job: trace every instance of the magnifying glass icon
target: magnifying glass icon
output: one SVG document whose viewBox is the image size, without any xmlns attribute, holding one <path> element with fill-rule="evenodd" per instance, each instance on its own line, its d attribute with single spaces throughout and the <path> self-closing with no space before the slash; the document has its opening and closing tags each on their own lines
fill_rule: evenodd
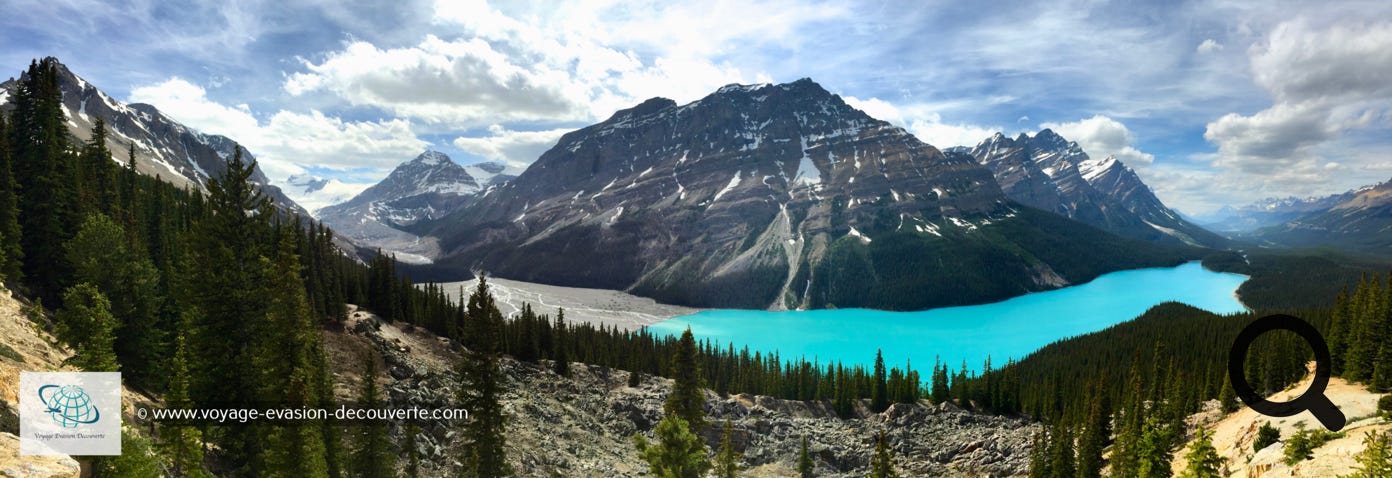
<svg viewBox="0 0 1392 478">
<path fill-rule="evenodd" d="M 1330 431 L 1338 431 L 1346 425 L 1346 417 L 1324 393 L 1327 387 L 1331 372 L 1331 361 L 1329 349 L 1322 335 L 1308 322 L 1290 315 L 1278 314 L 1260 317 L 1241 331 L 1232 345 L 1228 365 L 1229 378 L 1238 397 L 1256 412 L 1273 417 L 1289 417 L 1308 410 Z M 1247 381 L 1244 370 L 1244 362 L 1251 344 L 1259 335 L 1276 330 L 1288 330 L 1301 336 L 1311 347 L 1315 355 L 1316 365 L 1314 377 L 1308 389 L 1298 397 L 1288 402 L 1273 402 L 1257 394 Z"/>
</svg>

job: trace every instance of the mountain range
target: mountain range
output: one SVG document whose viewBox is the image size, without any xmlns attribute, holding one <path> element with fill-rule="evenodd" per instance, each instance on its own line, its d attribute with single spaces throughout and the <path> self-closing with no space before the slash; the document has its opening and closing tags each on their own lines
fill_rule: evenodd
<svg viewBox="0 0 1392 478">
<path fill-rule="evenodd" d="M 107 146 L 113 153 L 113 159 L 125 164 L 128 150 L 133 144 L 137 170 L 148 175 L 155 175 L 178 186 L 205 190 L 208 179 L 223 171 L 225 161 L 231 157 L 237 144 L 230 138 L 198 132 L 170 118 L 153 106 L 139 103 L 127 104 L 118 101 L 71 71 L 61 63 L 57 63 L 63 107 L 71 135 L 83 141 L 89 140 L 96 120 L 101 118 L 108 130 Z M 257 168 L 251 179 L 282 210 L 305 217 L 310 213 L 287 196 Z M 15 107 L 9 100 L 14 97 L 20 81 L 12 78 L 0 84 L 0 111 L 8 112 Z M 244 149 L 244 156 L 254 161 L 254 156 Z"/>
<path fill-rule="evenodd" d="M 1002 189 L 1009 198 L 1022 204 L 1068 217 L 1122 236 L 1156 242 L 1212 247 L 1221 245 L 1225 239 L 1186 220 L 1162 203 L 1132 170 L 1114 157 L 1093 159 L 1075 142 L 1068 141 L 1050 129 L 1045 129 L 1032 136 L 1022 133 L 1012 140 L 999 132 L 970 149 L 970 154 L 991 170 Z"/>
<path fill-rule="evenodd" d="M 419 220 L 404 228 L 418 236 L 438 238 L 441 256 L 431 268 L 414 271 L 417 277 L 455 278 L 478 268 L 509 278 L 563 285 L 623 289 L 670 303 L 704 306 L 771 308 L 867 307 L 909 309 L 985 301 L 1081 282 L 1111 270 L 1175 263 L 1193 255 L 1193 249 L 1130 239 L 1015 202 L 1003 192 L 993 172 L 967 153 L 941 151 L 897 127 L 864 114 L 808 79 L 780 85 L 731 85 L 686 106 L 661 98 L 650 99 L 597 124 L 567 134 L 517 178 L 467 199 L 463 206 L 442 217 Z"/>
</svg>

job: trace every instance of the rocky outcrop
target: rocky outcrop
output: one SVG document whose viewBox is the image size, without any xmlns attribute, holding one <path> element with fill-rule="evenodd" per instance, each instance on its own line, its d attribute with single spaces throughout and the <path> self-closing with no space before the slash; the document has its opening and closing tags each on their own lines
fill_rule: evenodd
<svg viewBox="0 0 1392 478">
<path fill-rule="evenodd" d="M 886 432 L 902 476 L 1021 476 L 1027 473 L 1027 456 L 1036 426 L 1024 418 L 994 416 L 965 411 L 951 404 L 896 404 L 880 415 L 859 411 L 862 417 L 845 420 L 836 417 L 827 403 L 789 401 L 750 395 L 721 396 L 707 392 L 707 415 L 712 424 L 731 420 L 737 449 L 743 452 L 747 476 L 789 476 L 795 471 L 801 438 L 807 437 L 819 477 L 865 477 L 877 433 Z M 569 378 L 556 375 L 547 366 L 505 359 L 502 366 L 509 380 L 503 402 L 508 416 L 508 455 L 519 476 L 626 477 L 647 476 L 647 465 L 638 457 L 630 438 L 635 434 L 649 434 L 662 417 L 662 405 L 671 387 L 670 380 L 648 376 L 636 387 L 627 386 L 628 372 L 574 363 Z M 366 313 L 356 311 L 351 333 L 367 340 L 385 358 L 389 406 L 443 407 L 453 402 L 456 382 L 450 367 L 458 349 L 430 334 L 379 322 Z M 423 425 L 416 441 L 427 476 L 453 476 L 460 471 L 460 458 L 465 451 L 458 423 L 442 422 Z M 718 432 L 713 428 L 703 433 L 709 447 L 718 448 Z M 404 427 L 393 425 L 394 443 L 405 443 Z"/>
</svg>

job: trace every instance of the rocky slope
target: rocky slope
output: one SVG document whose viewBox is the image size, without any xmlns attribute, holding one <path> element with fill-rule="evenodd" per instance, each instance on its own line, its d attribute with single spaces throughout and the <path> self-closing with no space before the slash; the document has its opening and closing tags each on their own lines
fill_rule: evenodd
<svg viewBox="0 0 1392 478">
<path fill-rule="evenodd" d="M 835 417 L 827 403 L 794 402 L 747 395 L 721 397 L 708 392 L 707 413 L 712 422 L 732 421 L 737 449 L 745 454 L 746 476 L 794 476 L 800 440 L 806 436 L 820 477 L 861 477 L 867 473 L 875 435 L 886 430 L 901 476 L 1021 476 L 1027 473 L 1028 450 L 1036 427 L 1024 419 L 975 414 L 950 405 L 898 404 L 881 414 L 860 413 L 863 417 L 846 421 Z M 630 438 L 636 433 L 650 434 L 662 415 L 662 405 L 670 388 L 670 380 L 646 376 L 638 387 L 627 387 L 628 372 L 572 363 L 572 378 L 560 377 L 546 367 L 505 359 L 502 365 L 509 379 L 503 405 L 508 415 L 508 457 L 520 476 L 626 477 L 647 476 L 647 467 L 638 457 Z M 442 340 L 420 330 L 403 330 L 395 324 L 382 324 L 367 312 L 354 312 L 347 333 L 329 333 L 332 353 L 363 347 L 381 353 L 387 367 L 383 377 L 390 406 L 444 406 L 451 402 L 454 380 L 450 367 L 458 355 Z M 421 455 L 426 457 L 425 476 L 455 476 L 463 449 L 451 423 L 425 425 L 417 440 Z M 393 426 L 394 442 L 404 443 L 404 427 Z M 704 434 L 709 446 L 719 446 L 716 431 Z M 335 355 L 334 364 L 354 364 L 362 360 L 339 360 Z M 345 378 L 353 373 L 335 370 Z"/>
<path fill-rule="evenodd" d="M 438 255 L 438 247 L 434 238 L 418 236 L 402 229 L 417 222 L 434 219 L 461 206 L 471 199 L 471 195 L 481 190 L 481 184 L 462 167 L 440 152 L 428 151 L 409 161 L 398 165 L 386 178 L 343 203 L 325 207 L 317 211 L 318 219 L 343 235 L 358 243 L 380 247 L 386 253 L 396 254 L 399 260 L 409 263 L 428 263 Z M 496 179 L 499 175 L 494 172 L 490 179 Z"/>
<path fill-rule="evenodd" d="M 658 97 L 617 113 L 604 122 L 567 134 L 515 180 L 480 194 L 478 200 L 438 220 L 420 222 L 411 232 L 440 238 L 443 256 L 433 271 L 416 271 L 444 280 L 467 276 L 467 271 L 482 267 L 501 277 L 557 285 L 622 289 L 674 304 L 775 309 L 859 306 L 906 309 L 992 300 L 1087 279 L 1105 269 L 1122 267 L 1113 260 L 1152 264 L 1152 259 L 1131 259 L 1094 246 L 1117 238 L 1081 226 L 1049 222 L 1012 205 L 988 170 L 964 153 L 944 153 L 900 129 L 856 110 L 809 79 L 781 85 L 731 85 L 686 106 Z M 1086 270 L 1071 270 L 1066 263 L 1089 253 L 1097 258 Z M 962 291 L 960 283 L 969 282 L 979 290 Z M 1056 234 L 1074 236 L 1068 241 L 1057 240 Z"/>
<path fill-rule="evenodd" d="M 1224 242 L 1221 237 L 1189 222 L 1164 205 L 1132 170 L 1114 157 L 1093 159 L 1074 142 L 1068 141 L 1048 128 L 1032 136 L 1022 133 L 1012 140 L 999 133 L 971 148 L 970 154 L 991 170 L 1007 196 L 1020 203 L 1068 217 L 1123 236 L 1155 242 L 1218 246 Z"/>
<path fill-rule="evenodd" d="M 232 156 L 236 143 L 228 137 L 201 133 L 180 123 L 147 104 L 125 104 L 114 99 L 61 64 L 56 64 L 70 134 L 82 141 L 89 141 L 93 125 L 98 118 L 104 121 L 109 131 L 107 145 L 116 161 L 125 164 L 129 147 L 134 143 L 137 170 L 151 176 L 158 175 L 164 180 L 182 187 L 205 188 L 207 180 L 223 171 L 223 163 Z M 283 210 L 308 217 L 308 212 L 271 183 L 258 168 L 250 179 Z M 0 110 L 8 112 L 14 108 L 12 102 L 20 80 L 12 79 L 0 84 Z M 244 149 L 244 156 L 254 160 L 254 156 Z"/>
</svg>

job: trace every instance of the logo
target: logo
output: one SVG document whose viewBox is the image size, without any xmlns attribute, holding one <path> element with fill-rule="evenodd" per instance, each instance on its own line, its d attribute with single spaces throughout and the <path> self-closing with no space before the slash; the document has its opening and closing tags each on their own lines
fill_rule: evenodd
<svg viewBox="0 0 1392 478">
<path fill-rule="evenodd" d="M 100 418 L 100 411 L 92 402 L 91 398 L 80 386 L 74 385 L 59 386 L 50 384 L 40 387 L 38 395 L 54 422 L 65 428 L 75 428 L 80 425 L 86 425 L 96 423 Z"/>
<path fill-rule="evenodd" d="M 20 455 L 119 455 L 121 451 L 122 409 L 121 379 L 119 372 L 20 372 L 19 389 Z"/>
</svg>

